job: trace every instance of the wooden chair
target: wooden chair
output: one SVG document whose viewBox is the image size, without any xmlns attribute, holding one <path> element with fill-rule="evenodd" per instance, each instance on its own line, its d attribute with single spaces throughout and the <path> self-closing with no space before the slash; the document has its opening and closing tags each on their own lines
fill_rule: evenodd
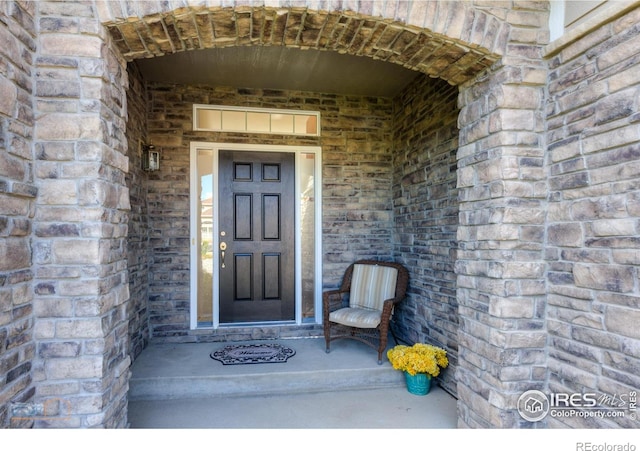
<svg viewBox="0 0 640 451">
<path fill-rule="evenodd" d="M 345 272 L 341 287 L 336 290 L 323 292 L 323 319 L 326 353 L 330 353 L 330 341 L 347 337 L 365 343 L 378 351 L 378 364 L 382 364 L 382 355 L 386 348 L 390 321 L 395 306 L 405 298 L 408 285 L 408 272 L 405 267 L 398 263 L 369 260 L 360 260 L 350 265 Z"/>
</svg>

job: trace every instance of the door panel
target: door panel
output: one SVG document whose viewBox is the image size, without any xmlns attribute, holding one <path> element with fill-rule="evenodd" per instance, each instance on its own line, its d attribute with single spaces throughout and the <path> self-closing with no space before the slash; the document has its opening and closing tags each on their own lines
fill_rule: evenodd
<svg viewBox="0 0 640 451">
<path fill-rule="evenodd" d="M 276 321 L 295 320 L 295 269 L 294 260 L 295 242 L 294 227 L 295 195 L 294 174 L 295 156 L 290 153 L 234 151 L 221 150 L 219 154 L 220 206 L 219 210 L 220 234 L 220 323 Z"/>
</svg>

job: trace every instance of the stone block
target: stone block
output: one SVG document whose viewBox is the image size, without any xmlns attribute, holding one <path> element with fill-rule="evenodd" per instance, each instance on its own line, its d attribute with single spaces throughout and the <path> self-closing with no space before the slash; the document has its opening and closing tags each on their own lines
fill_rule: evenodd
<svg viewBox="0 0 640 451">
<path fill-rule="evenodd" d="M 618 335 L 589 327 L 574 325 L 571 332 L 571 338 L 578 341 L 596 346 L 600 348 L 610 349 L 616 351 L 620 351 L 622 346 L 622 341 L 620 336 Z M 619 317 L 615 317 L 612 322 L 616 323 Z"/>
<path fill-rule="evenodd" d="M 45 369 L 47 376 L 50 380 L 100 378 L 103 376 L 103 367 L 102 356 L 90 357 L 82 357 L 48 359 L 45 363 Z"/>
<path fill-rule="evenodd" d="M 83 57 L 101 58 L 102 54 L 102 48 L 105 42 L 97 36 L 74 34 L 50 33 L 52 34 L 44 34 L 40 36 L 41 53 L 45 55 L 58 56 L 66 56 L 78 58 Z"/>
<path fill-rule="evenodd" d="M 72 180 L 64 180 L 53 179 L 49 180 L 42 180 L 40 183 L 40 195 L 38 199 L 38 204 L 55 205 L 72 205 L 77 202 L 76 183 Z"/>
<path fill-rule="evenodd" d="M 631 265 L 640 266 L 640 252 L 637 250 L 613 250 L 612 254 L 614 262 L 618 264 L 625 265 Z"/>
<path fill-rule="evenodd" d="M 39 385 L 38 390 L 38 395 L 45 397 L 49 397 L 64 396 L 79 393 L 80 389 L 80 382 L 76 381 L 67 381 L 69 382 L 50 383 L 46 383 Z"/>
<path fill-rule="evenodd" d="M 0 240 L 0 271 L 8 271 L 26 268 L 30 266 L 31 262 L 31 249 L 27 240 L 19 238 L 7 238 Z"/>
<path fill-rule="evenodd" d="M 562 223 L 558 224 L 552 224 L 547 227 L 547 233 L 549 244 L 554 246 L 573 247 L 579 247 L 583 245 L 584 240 L 582 226 L 580 223 Z"/>
<path fill-rule="evenodd" d="M 22 284 L 14 283 L 11 295 L 14 306 L 20 306 L 29 303 L 29 311 L 32 307 L 30 304 L 33 299 L 33 294 L 31 286 L 27 284 Z M 20 317 L 18 310 L 14 310 L 13 315 L 15 320 Z"/>
<path fill-rule="evenodd" d="M 38 97 L 45 98 L 49 97 L 69 99 L 79 99 L 82 94 L 81 85 L 77 82 L 72 82 L 68 80 L 41 80 L 36 83 L 36 93 Z"/>
<path fill-rule="evenodd" d="M 58 282 L 58 294 L 61 296 L 94 296 L 99 294 L 100 288 L 100 282 L 95 279 L 86 279 L 82 280 L 63 280 Z"/>
<path fill-rule="evenodd" d="M 637 220 L 633 219 L 616 219 L 614 220 L 603 220 L 593 221 L 591 224 L 591 229 L 594 236 L 632 236 L 637 234 L 636 229 Z"/>
<path fill-rule="evenodd" d="M 47 297 L 37 297 L 34 302 L 34 312 L 38 318 L 57 318 L 72 317 L 74 313 L 74 306 L 72 300 L 69 298 Z M 47 295 L 55 293 L 55 285 L 51 283 L 42 282 L 37 285 L 36 294 L 44 294 Z M 54 287 L 45 289 L 41 288 L 42 285 L 53 285 Z"/>
<path fill-rule="evenodd" d="M 2 205 L 2 211 L 3 215 L 14 216 L 28 216 L 31 204 L 29 199 L 24 198 L 12 195 L 9 195 L 0 193 L 0 201 Z"/>
<path fill-rule="evenodd" d="M 38 319 L 34 326 L 34 338 L 39 339 L 50 339 L 55 338 L 56 332 L 55 334 L 56 324 L 55 320 Z"/>
<path fill-rule="evenodd" d="M 578 384 L 585 387 L 595 387 L 597 376 L 586 371 L 575 367 L 574 365 L 557 360 L 553 358 L 549 358 L 549 368 L 550 372 L 562 380 L 570 380 L 574 384 Z"/>
<path fill-rule="evenodd" d="M 637 326 L 640 320 L 640 310 L 612 306 L 608 306 L 606 310 L 605 321 L 606 330 L 609 332 L 636 339 L 640 339 L 640 330 Z"/>
<path fill-rule="evenodd" d="M 83 264 L 96 264 L 100 263 L 100 244 L 98 240 L 92 239 L 63 239 L 52 242 L 52 253 L 54 261 L 58 264 L 64 265 Z"/>
<path fill-rule="evenodd" d="M 19 158 L 9 154 L 8 152 L 2 152 L 0 155 L 0 175 L 12 179 L 21 181 L 25 179 L 26 169 L 25 162 Z"/>
<path fill-rule="evenodd" d="M 39 118 L 36 136 L 39 140 L 52 141 L 94 140 L 102 141 L 103 137 L 103 127 L 102 122 L 99 116 L 92 114 L 64 114 L 48 113 Z"/>
<path fill-rule="evenodd" d="M 16 111 L 17 99 L 17 89 L 14 83 L 5 77 L 0 74 L 0 112 L 4 115 L 9 117 L 13 117 Z"/>
<path fill-rule="evenodd" d="M 533 318 L 535 311 L 535 304 L 532 298 L 503 298 L 495 296 L 491 298 L 489 306 L 489 313 L 494 316 L 502 318 Z"/>
<path fill-rule="evenodd" d="M 506 224 L 492 224 L 490 225 L 482 225 L 477 228 L 477 240 L 481 241 L 490 240 L 516 240 L 519 238 L 520 232 L 518 225 Z"/>
<path fill-rule="evenodd" d="M 545 267 L 544 263 L 520 262 L 490 262 L 487 275 L 490 277 L 511 279 L 512 278 L 518 279 L 519 278 L 527 279 L 532 278 L 540 278 L 544 273 Z"/>
<path fill-rule="evenodd" d="M 68 341 L 64 342 L 42 342 L 38 344 L 38 355 L 43 358 L 76 357 L 80 355 L 81 343 L 76 341 L 75 342 Z"/>
<path fill-rule="evenodd" d="M 626 210 L 625 199 L 620 196 L 610 196 L 591 199 L 586 199 L 578 200 L 569 205 L 568 209 L 572 214 L 574 219 L 579 221 L 618 218 L 622 218 L 627 216 Z M 580 197 L 589 197 L 587 193 Z"/>
<path fill-rule="evenodd" d="M 624 127 L 613 130 L 595 134 L 585 137 L 582 141 L 582 148 L 585 153 L 591 153 L 607 149 L 624 146 L 630 146 L 637 142 L 640 138 L 639 132 L 637 131 L 635 127 Z"/>
<path fill-rule="evenodd" d="M 635 65 L 618 72 L 617 72 L 608 78 L 609 88 L 612 93 L 625 89 L 636 84 L 637 80 L 640 79 L 640 65 Z"/>
<path fill-rule="evenodd" d="M 632 267 L 617 265 L 590 265 L 579 263 L 574 264 L 573 273 L 576 286 L 621 293 L 631 292 L 634 288 L 637 275 Z"/>
<path fill-rule="evenodd" d="M 66 397 L 65 400 L 70 403 L 71 410 L 74 414 L 81 415 L 95 414 L 101 412 L 104 406 L 103 396 L 99 394 L 95 394 L 93 395 L 86 395 Z M 97 424 L 101 424 L 98 421 Z M 101 419 L 103 419 L 101 415 Z"/>
<path fill-rule="evenodd" d="M 586 172 L 580 172 L 578 173 L 562 174 L 558 176 L 549 178 L 550 189 L 554 190 L 566 190 L 579 188 L 589 186 L 589 174 Z"/>
<path fill-rule="evenodd" d="M 58 320 L 55 324 L 55 338 L 60 339 L 97 338 L 101 338 L 105 335 L 102 329 L 102 320 L 99 318 L 84 318 L 86 319 Z"/>
<path fill-rule="evenodd" d="M 41 223 L 36 226 L 36 236 L 43 237 L 76 237 L 80 236 L 78 224 L 71 224 L 67 223 L 59 224 L 45 223 Z"/>
</svg>

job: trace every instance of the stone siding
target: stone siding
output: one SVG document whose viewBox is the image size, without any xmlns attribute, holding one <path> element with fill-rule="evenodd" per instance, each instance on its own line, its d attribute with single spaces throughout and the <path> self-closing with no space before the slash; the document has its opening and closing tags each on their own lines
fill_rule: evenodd
<svg viewBox="0 0 640 451">
<path fill-rule="evenodd" d="M 127 91 L 127 133 L 129 164 L 129 171 L 126 177 L 126 184 L 129 190 L 131 209 L 129 214 L 127 244 L 127 255 L 130 301 L 127 308 L 127 316 L 129 320 L 130 354 L 132 359 L 136 358 L 147 345 L 150 339 L 148 302 L 149 270 L 151 255 L 149 243 L 150 234 L 147 201 L 148 175 L 142 168 L 142 159 L 141 144 L 148 144 L 147 129 L 147 110 L 146 85 L 135 65 L 128 65 L 129 87 Z"/>
<path fill-rule="evenodd" d="M 393 190 L 394 212 L 394 257 L 408 267 L 410 275 L 409 294 L 406 301 L 397 308 L 394 321 L 399 336 L 408 343 L 424 342 L 443 347 L 448 351 L 450 366 L 438 379 L 449 392 L 456 393 L 457 344 L 458 340 L 458 309 L 456 295 L 456 276 L 454 270 L 457 249 L 458 199 L 457 182 L 458 116 L 457 99 L 459 90 L 443 81 L 421 76 L 394 99 L 394 175 Z"/>
<path fill-rule="evenodd" d="M 324 287 L 338 286 L 347 265 L 357 259 L 366 258 L 390 259 L 392 255 L 392 204 L 391 199 L 392 167 L 392 104 L 390 99 L 345 96 L 291 91 L 239 89 L 165 85 L 153 83 L 148 86 L 150 115 L 148 125 L 149 138 L 161 153 L 161 169 L 149 175 L 148 202 L 152 260 L 150 269 L 149 308 L 151 334 L 155 338 L 190 340 L 219 340 L 232 337 L 247 338 L 245 331 L 190 332 L 189 327 L 190 296 L 189 261 L 189 147 L 191 142 L 216 142 L 321 146 L 323 153 L 323 231 Z M 300 137 L 277 135 L 193 132 L 192 112 L 194 103 L 238 106 L 311 110 L 321 112 L 322 137 Z M 248 337 L 259 338 L 255 332 Z"/>
<path fill-rule="evenodd" d="M 508 3 L 492 2 L 488 7 L 494 14 L 507 16 L 513 27 L 503 58 L 488 71 L 478 76 L 474 81 L 460 86 L 460 136 L 457 173 L 460 205 L 458 232 L 457 297 L 459 305 L 458 366 L 459 427 L 537 427 L 537 423 L 530 423 L 521 418 L 516 409 L 517 401 L 521 394 L 530 389 L 546 390 L 545 276 L 544 247 L 547 182 L 544 170 L 544 89 L 547 77 L 546 63 L 541 59 L 547 36 L 548 3 L 523 2 L 518 9 L 511 9 Z"/>
<path fill-rule="evenodd" d="M 362 0 L 357 2 L 208 0 L 199 1 L 0 1 L 0 282 L 0 427 L 126 427 L 129 363 L 150 337 L 180 341 L 263 338 L 279 332 L 269 328 L 239 329 L 234 336 L 189 330 L 189 142 L 198 141 L 315 145 L 323 147 L 325 289 L 336 286 L 346 265 L 357 258 L 398 258 L 411 265 L 413 282 L 408 302 L 399 311 L 396 327 L 408 341 L 431 341 L 447 347 L 454 362 L 442 381 L 449 390 L 455 379 L 460 427 L 638 427 L 631 417 L 548 419 L 534 424 L 521 419 L 516 409 L 519 396 L 530 388 L 548 392 L 594 392 L 619 399 L 640 385 L 639 284 L 640 191 L 638 107 L 640 13 L 636 4 L 626 4 L 611 19 L 565 43 L 547 48 L 549 3 L 534 1 L 419 2 Z M 419 80 L 395 100 L 282 91 L 154 85 L 146 92 L 135 68 L 127 72 L 126 62 L 183 51 L 236 45 L 279 45 L 359 55 L 399 64 L 456 86 Z M 323 113 L 322 138 L 192 132 L 192 103 L 316 109 Z M 138 140 L 152 141 L 162 153 L 162 171 L 148 175 L 139 170 Z M 453 92 L 458 89 L 458 135 L 453 128 Z M 317 325 L 295 329 L 297 336 L 318 333 Z M 442 123 L 428 116 L 438 104 Z"/>
<path fill-rule="evenodd" d="M 550 69 L 547 106 L 548 134 L 547 164 L 549 173 L 550 201 L 546 228 L 548 272 L 548 369 L 549 391 L 561 393 L 595 393 L 628 400 L 629 393 L 640 388 L 640 289 L 639 281 L 640 249 L 640 133 L 638 108 L 640 104 L 640 9 L 635 9 L 595 30 L 549 57 Z M 639 427 L 628 415 L 621 418 L 585 418 L 549 419 L 549 427 Z"/>
<path fill-rule="evenodd" d="M 111 42 L 111 38 L 95 19 L 90 5 L 38 1 L 38 50 L 35 81 L 37 124 L 35 137 L 38 159 L 34 168 L 39 195 L 36 199 L 33 241 L 34 266 L 36 270 L 34 308 L 37 354 L 33 371 L 36 401 L 49 407 L 35 422 L 35 427 L 124 427 L 127 423 L 126 412 L 129 366 L 127 302 L 129 298 L 126 254 L 129 201 L 129 193 L 125 185 L 125 175 L 128 171 L 126 128 L 126 90 L 128 83 L 125 64 Z"/>
<path fill-rule="evenodd" d="M 35 348 L 33 337 L 33 284 L 34 274 L 30 236 L 34 226 L 34 205 L 38 190 L 34 182 L 33 167 L 33 132 L 34 126 L 33 95 L 33 72 L 34 56 L 37 45 L 35 39 L 34 5 L 1 1 L 0 6 L 0 118 L 0 427 L 29 427 L 32 423 L 29 419 L 11 418 L 11 402 L 28 402 L 33 397 L 32 371 Z"/>
</svg>

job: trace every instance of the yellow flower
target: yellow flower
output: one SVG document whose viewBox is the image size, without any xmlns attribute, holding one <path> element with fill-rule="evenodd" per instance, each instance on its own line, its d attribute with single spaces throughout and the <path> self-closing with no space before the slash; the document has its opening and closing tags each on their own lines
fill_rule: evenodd
<svg viewBox="0 0 640 451">
<path fill-rule="evenodd" d="M 446 368 L 448 365 L 448 359 L 444 349 L 431 345 L 421 343 L 417 343 L 412 346 L 398 345 L 388 351 L 387 356 L 394 369 L 408 372 L 409 374 L 414 375 L 418 373 L 425 373 L 433 377 L 437 377 L 440 372 L 440 368 Z"/>
</svg>

